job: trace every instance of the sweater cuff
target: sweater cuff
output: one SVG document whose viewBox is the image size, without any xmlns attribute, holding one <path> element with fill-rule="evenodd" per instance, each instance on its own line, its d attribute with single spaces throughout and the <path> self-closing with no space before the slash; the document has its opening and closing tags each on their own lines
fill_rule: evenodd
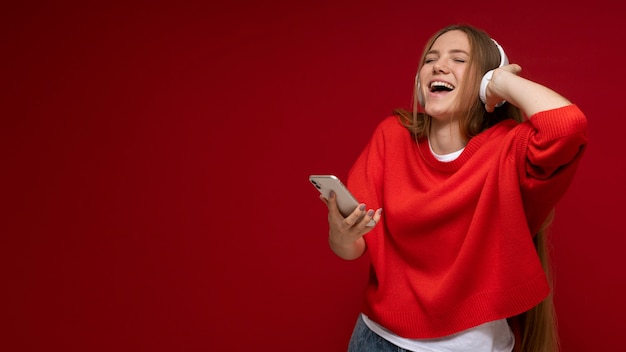
<svg viewBox="0 0 626 352">
<path fill-rule="evenodd" d="M 530 121 L 541 136 L 542 139 L 554 139 L 575 134 L 585 133 L 587 129 L 587 120 L 583 112 L 574 104 L 554 109 L 543 111 L 531 116 Z"/>
</svg>

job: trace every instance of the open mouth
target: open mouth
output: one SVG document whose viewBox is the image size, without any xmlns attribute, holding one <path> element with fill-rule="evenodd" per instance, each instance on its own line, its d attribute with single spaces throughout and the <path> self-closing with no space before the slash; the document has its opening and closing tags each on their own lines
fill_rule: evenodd
<svg viewBox="0 0 626 352">
<path fill-rule="evenodd" d="M 431 92 L 449 92 L 455 89 L 456 88 L 452 85 L 448 83 L 440 81 L 434 81 L 430 84 L 429 88 Z"/>
</svg>

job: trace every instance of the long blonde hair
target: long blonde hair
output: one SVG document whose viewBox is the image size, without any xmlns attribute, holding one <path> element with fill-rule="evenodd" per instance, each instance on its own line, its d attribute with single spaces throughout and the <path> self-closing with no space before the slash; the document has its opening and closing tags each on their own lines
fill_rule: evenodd
<svg viewBox="0 0 626 352">
<path fill-rule="evenodd" d="M 524 313 L 516 317 L 519 321 L 520 333 L 519 352 L 555 352 L 560 350 L 560 345 L 558 333 L 557 317 L 553 300 L 553 281 L 548 238 L 549 234 L 549 230 L 554 218 L 554 208 L 544 223 L 543 227 L 536 235 L 533 241 L 550 286 L 551 291 L 547 298 L 536 306 Z"/>
<path fill-rule="evenodd" d="M 498 108 L 492 113 L 487 113 L 478 96 L 480 80 L 486 72 L 499 66 L 500 60 L 500 53 L 488 34 L 482 30 L 469 25 L 452 25 L 442 29 L 432 36 L 425 47 L 419 63 L 418 74 L 424 64 L 426 55 L 438 37 L 449 31 L 458 30 L 467 34 L 471 52 L 468 68 L 463 81 L 468 83 L 458 88 L 461 102 L 466 102 L 465 106 L 458 105 L 461 114 L 458 119 L 461 132 L 468 140 L 479 133 L 505 119 L 512 119 L 520 123 L 526 118 L 518 108 L 508 103 Z M 516 341 L 515 352 L 554 352 L 559 351 L 559 342 L 555 309 L 552 290 L 553 282 L 548 241 L 548 233 L 554 214 L 554 209 L 548 217 L 540 230 L 535 236 L 533 241 L 547 278 L 551 287 L 551 293 L 541 303 L 529 310 L 511 319 L 518 328 L 520 341 Z M 414 96 L 412 110 L 396 109 L 392 112 L 417 140 L 428 136 L 432 117 L 426 114 L 418 103 L 418 91 L 417 84 L 414 88 Z"/>
</svg>

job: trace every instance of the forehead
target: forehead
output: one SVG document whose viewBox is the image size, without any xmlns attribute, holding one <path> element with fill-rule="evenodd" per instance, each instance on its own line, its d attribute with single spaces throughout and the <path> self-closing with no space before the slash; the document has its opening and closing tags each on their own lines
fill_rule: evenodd
<svg viewBox="0 0 626 352">
<path fill-rule="evenodd" d="M 470 52 L 470 47 L 469 40 L 466 33 L 458 30 L 453 30 L 445 33 L 438 37 L 433 44 L 430 51 L 444 52 L 453 51 L 464 51 L 468 53 Z"/>
</svg>

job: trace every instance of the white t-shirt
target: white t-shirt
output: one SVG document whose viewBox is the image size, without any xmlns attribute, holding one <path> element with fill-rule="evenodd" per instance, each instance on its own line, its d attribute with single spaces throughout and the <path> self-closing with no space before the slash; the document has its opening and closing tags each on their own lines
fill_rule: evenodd
<svg viewBox="0 0 626 352">
<path fill-rule="evenodd" d="M 410 351 L 419 352 L 456 352 L 460 351 L 467 352 L 512 352 L 515 340 L 512 330 L 505 319 L 488 322 L 483 324 L 454 334 L 439 338 L 425 339 L 410 339 L 401 337 L 395 334 L 368 318 L 365 314 L 361 314 L 364 322 L 371 330 L 386 340 L 400 347 Z"/>
<path fill-rule="evenodd" d="M 437 154 L 433 151 L 432 146 L 430 142 L 430 139 L 428 139 L 430 151 L 436 159 L 442 162 L 449 162 L 455 160 L 463 152 L 464 148 L 461 149 L 457 151 L 447 154 Z"/>
</svg>

